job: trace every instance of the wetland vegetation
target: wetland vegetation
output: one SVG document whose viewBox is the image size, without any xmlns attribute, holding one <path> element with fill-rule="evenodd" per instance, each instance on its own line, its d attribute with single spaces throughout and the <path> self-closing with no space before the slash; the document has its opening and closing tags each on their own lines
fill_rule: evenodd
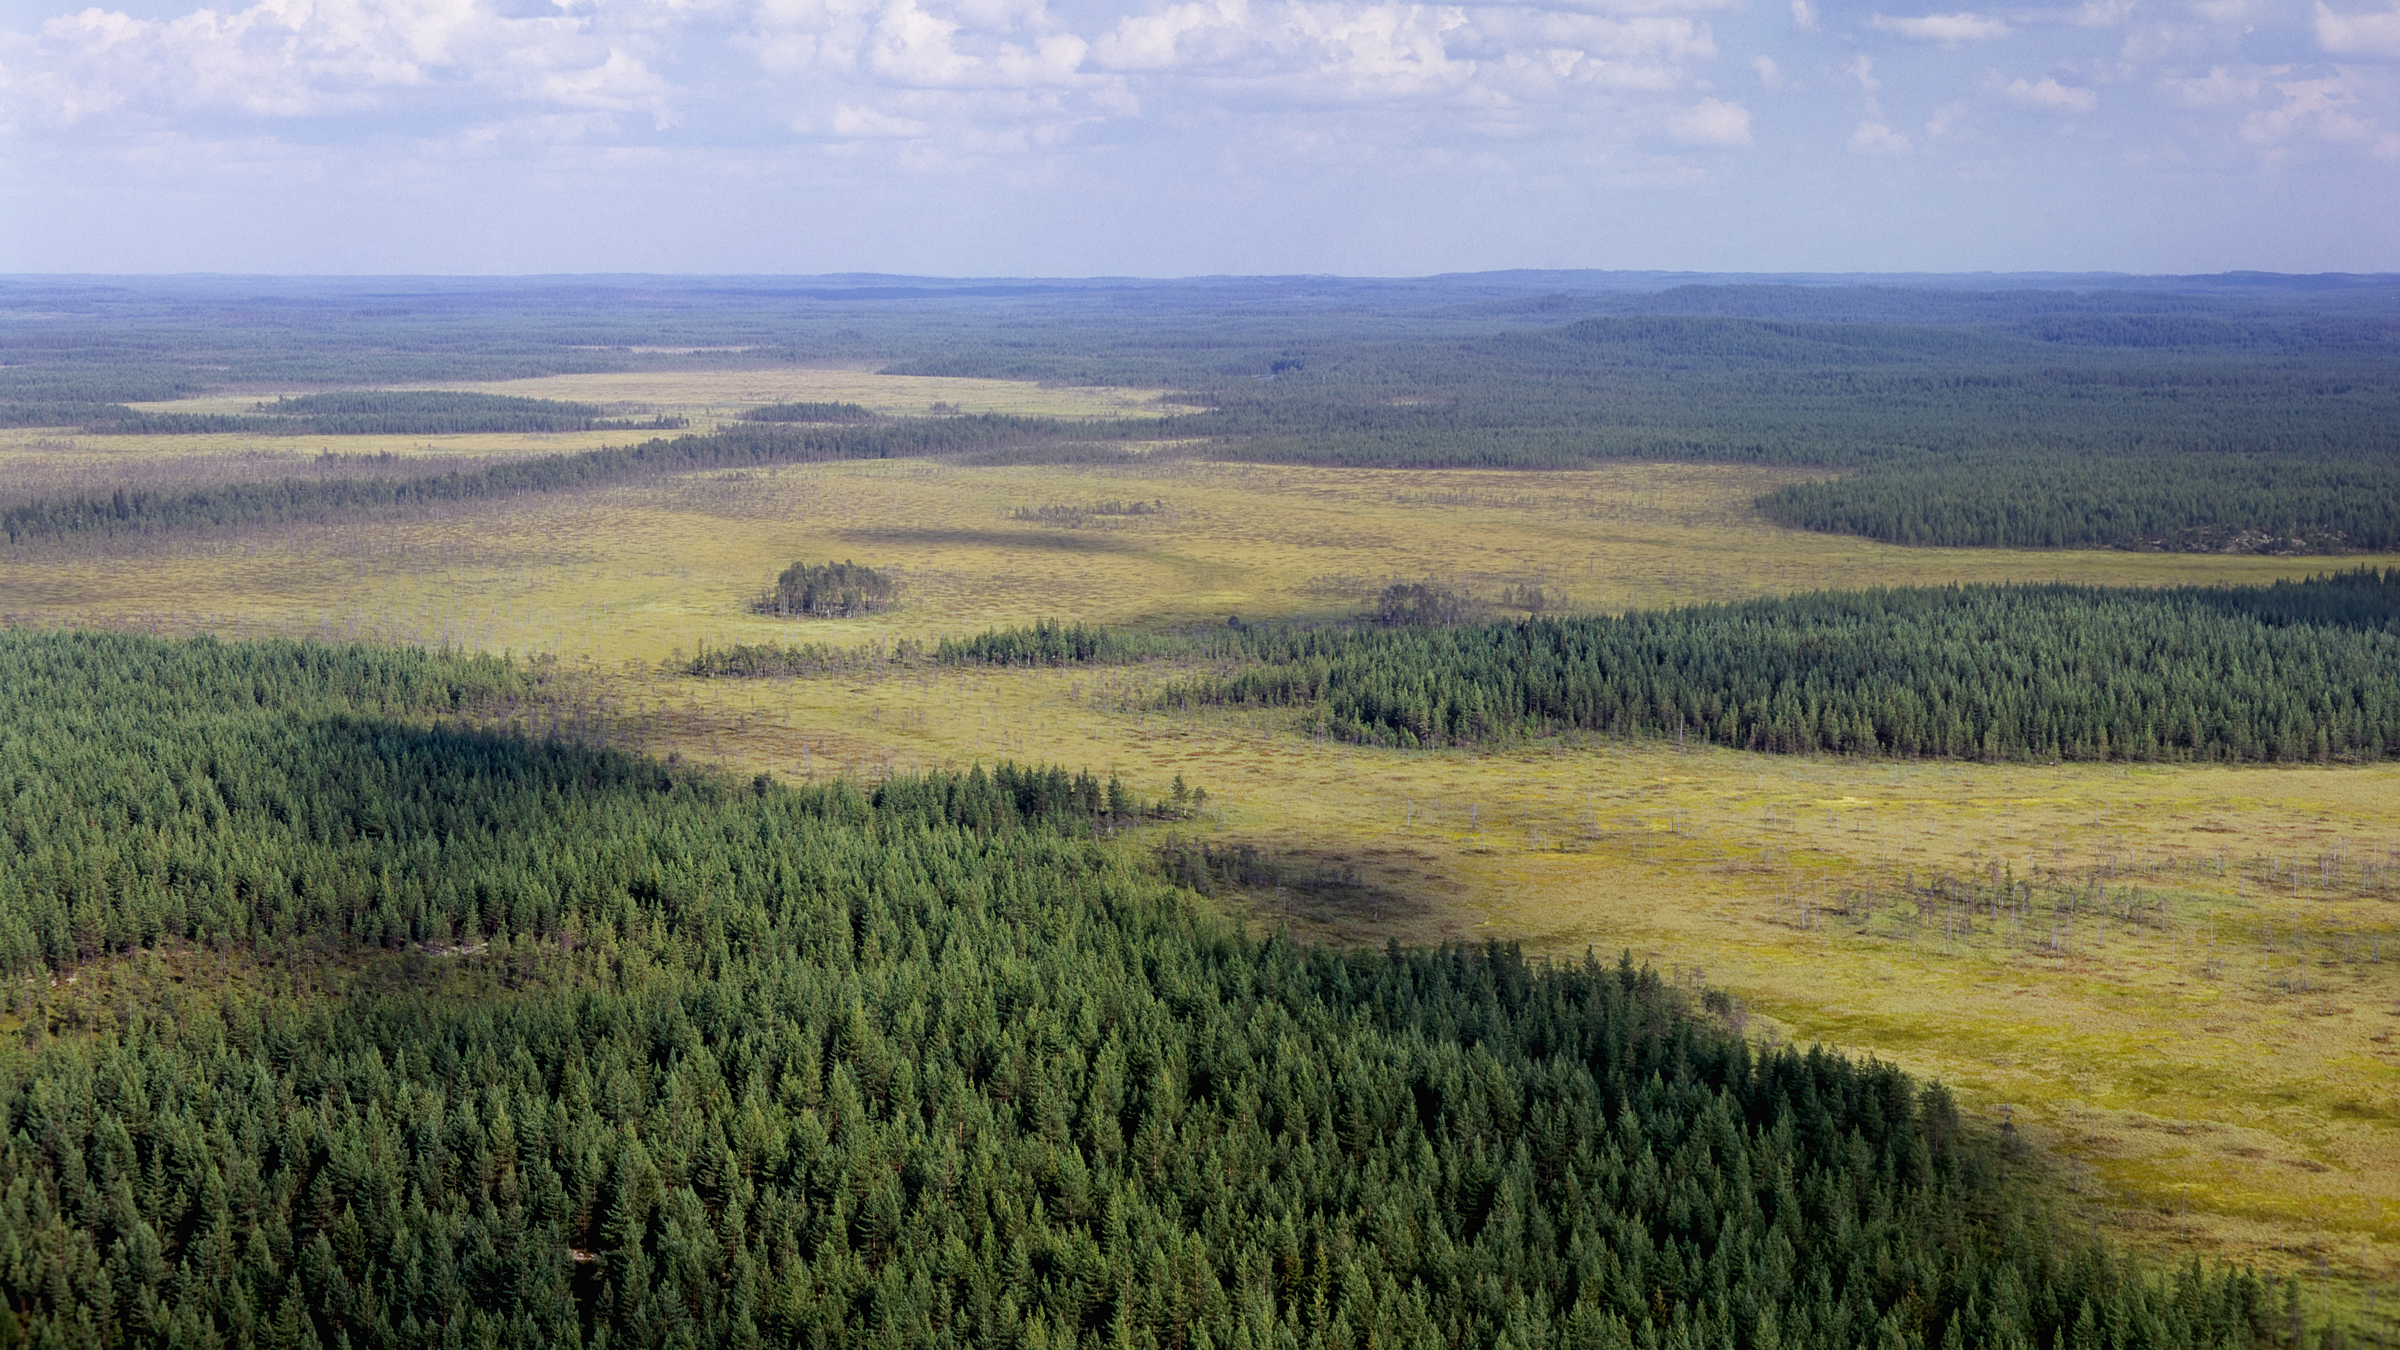
<svg viewBox="0 0 2400 1350">
<path fill-rule="evenodd" d="M 0 681 L 0 1308 L 0 1339 L 58 1344 L 1296 1344 L 2162 1347 L 2389 1345 L 2400 1260 L 2400 889 L 2392 596 L 2395 288 L 2380 279 L 2063 279 L 1877 286 L 1526 274 L 1387 283 L 1305 280 L 954 286 L 0 282 Z M 863 559 L 909 586 L 906 607 L 847 604 L 840 563 L 791 566 L 811 640 L 751 602 L 793 560 Z"/>
</svg>

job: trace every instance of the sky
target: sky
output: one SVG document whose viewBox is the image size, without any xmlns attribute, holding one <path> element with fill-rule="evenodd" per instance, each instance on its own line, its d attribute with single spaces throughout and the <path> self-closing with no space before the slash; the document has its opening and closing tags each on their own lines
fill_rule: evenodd
<svg viewBox="0 0 2400 1350">
<path fill-rule="evenodd" d="M 0 272 L 505 273 L 907 273 L 963 276 L 1404 275 L 1519 267 L 1790 271 L 2400 271 L 2400 0 L 2098 0 L 2041 8 L 1928 9 L 1905 0 L 1533 0 L 1529 3 L 1402 4 L 1360 0 L 268 0 L 197 8 L 187 0 L 0 0 Z"/>
</svg>

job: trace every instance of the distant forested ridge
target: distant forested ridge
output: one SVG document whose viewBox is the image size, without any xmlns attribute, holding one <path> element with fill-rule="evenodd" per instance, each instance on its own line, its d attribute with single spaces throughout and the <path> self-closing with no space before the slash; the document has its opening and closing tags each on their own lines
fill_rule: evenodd
<svg viewBox="0 0 2400 1350">
<path fill-rule="evenodd" d="M 1840 470 L 1838 477 L 1769 494 L 1764 510 L 1780 523 L 1909 543 L 2341 554 L 2400 548 L 2390 513 L 2400 452 L 2400 285 L 2392 278 L 2100 278 L 1880 284 L 1511 273 L 1411 280 L 1290 278 L 1067 282 L 1020 286 L 772 286 L 711 279 L 668 285 L 475 287 L 372 306 L 335 297 L 243 295 L 243 283 L 159 280 L 133 286 L 1 282 L 0 425 L 144 425 L 128 406 L 236 385 L 486 380 L 570 371 L 817 361 L 872 364 L 883 372 L 1159 388 L 1181 412 L 948 449 L 974 463 L 1109 462 L 1128 439 L 1170 441 L 1166 453 L 1341 466 L 1570 468 L 1623 459 L 1766 463 Z M 851 404 L 794 402 L 748 415 L 803 425 L 876 424 Z"/>
<path fill-rule="evenodd" d="M 1807 288 L 1722 287 L 1678 312 L 1609 315 L 1455 341 L 1309 342 L 1257 357 L 1254 376 L 1197 380 L 1177 400 L 1209 408 L 1170 419 L 1160 436 L 1207 439 L 1207 453 L 1225 458 L 1365 467 L 1574 468 L 1629 457 L 1825 466 L 1849 473 L 1770 494 L 1761 504 L 1779 523 L 1918 544 L 2331 553 L 2400 548 L 2400 316 L 2182 313 L 2174 297 L 2091 297 L 1967 297 Z M 905 371 L 1092 379 L 1109 367 L 1060 359 L 1037 367 L 995 350 L 910 363 Z"/>
<path fill-rule="evenodd" d="M 1343 739 L 1408 747 L 1468 743 L 1565 729 L 1688 739 L 1764 751 L 2098 760 L 2373 760 L 2400 753 L 2400 570 L 2365 569 L 2301 582 L 2149 591 L 2058 585 L 1944 587 L 1829 593 L 1593 618 L 1552 618 L 1436 629 L 1252 627 L 1240 636 L 1255 665 L 1176 683 L 1161 698 L 1167 705 L 1254 705 L 1308 709 L 1310 724 Z"/>
<path fill-rule="evenodd" d="M 612 752 L 475 730 L 457 719 L 535 693 L 525 673 L 498 662 L 418 652 L 1 633 L 0 951 L 12 1032 L 0 1042 L 0 1338 L 41 1346 L 617 1345 L 1842 1347 L 2267 1347 L 2294 1338 L 2298 1304 L 2243 1271 L 2154 1274 L 2087 1245 L 2032 1205 L 2012 1162 L 1935 1088 L 1822 1051 L 1755 1050 L 1629 962 L 1532 963 L 1505 949 L 1339 953 L 1252 940 L 1204 918 L 1123 849 L 1078 832 L 1091 781 L 1048 771 L 807 789 L 733 783 Z"/>
</svg>

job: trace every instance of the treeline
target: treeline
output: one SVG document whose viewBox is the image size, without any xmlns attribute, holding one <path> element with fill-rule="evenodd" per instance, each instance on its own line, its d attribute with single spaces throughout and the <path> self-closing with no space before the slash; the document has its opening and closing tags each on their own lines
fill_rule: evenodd
<svg viewBox="0 0 2400 1350">
<path fill-rule="evenodd" d="M 47 427 L 76 428 L 95 421 L 110 420 L 114 415 L 134 416 L 133 410 L 118 404 L 52 401 L 0 401 L 0 428 Z"/>
<path fill-rule="evenodd" d="M 299 435 L 432 435 L 474 433 L 521 433 L 637 429 L 666 430 L 688 426 L 688 418 L 663 415 L 644 420 L 608 417 L 594 404 L 457 391 L 415 390 L 407 391 L 349 391 L 286 397 L 254 404 L 250 412 L 232 414 L 155 412 L 117 404 L 0 404 L 0 425 L 70 425 L 92 434 L 129 435 L 232 434 Z"/>
<path fill-rule="evenodd" d="M 2000 1146 L 1962 1121 L 1947 1096 L 1880 1064 L 1748 1046 L 1631 962 L 1540 965 L 1507 950 L 1309 952 L 1212 924 L 1116 847 L 997 815 L 1084 810 L 1089 778 L 948 779 L 808 791 L 730 783 L 621 755 L 428 723 L 523 686 L 508 666 L 430 654 L 10 632 L 1 727 L 0 964 L 79 977 L 5 984 L 19 1032 L 0 1046 L 0 1334 L 15 1343 L 91 1346 L 673 1345 L 1741 1347 L 2260 1347 L 2297 1339 L 2297 1300 L 2245 1272 L 2151 1274 L 2087 1245 L 2034 1209 Z"/>
<path fill-rule="evenodd" d="M 888 647 L 878 642 L 844 647 L 830 643 L 701 645 L 692 657 L 671 666 L 680 673 L 699 678 L 782 678 L 858 671 L 921 658 L 923 644 L 905 639 Z"/>
<path fill-rule="evenodd" d="M 740 414 L 740 420 L 756 422 L 783 423 L 810 422 L 854 422 L 871 420 L 879 415 L 855 402 L 802 402 L 783 402 L 749 409 Z"/>
<path fill-rule="evenodd" d="M 556 399 L 521 399 L 503 394 L 470 394 L 452 389 L 359 389 L 333 394 L 302 394 L 268 404 L 253 404 L 251 413 L 151 413 L 134 408 L 109 408 L 81 421 L 85 431 L 103 435 L 197 435 L 201 432 L 250 432 L 254 435 L 459 435 L 463 432 L 587 432 L 591 430 L 672 430 L 691 424 L 688 417 L 607 418 L 598 404 L 574 404 Z"/>
<path fill-rule="evenodd" d="M 2380 553 L 2400 549 L 2400 457 L 2388 453 L 2348 458 L 2257 455 L 2030 456 L 1998 461 L 1885 468 L 1868 474 L 1787 485 L 1758 499 L 1768 519 L 1797 528 L 1855 534 L 1897 544 L 2032 548 L 2107 547 L 2189 552 Z"/>
<path fill-rule="evenodd" d="M 1047 421 L 988 416 L 900 420 L 856 426 L 799 428 L 735 423 L 703 435 L 650 440 L 639 445 L 524 458 L 470 472 L 444 471 L 405 477 L 291 478 L 183 491 L 128 489 L 104 496 L 43 499 L 0 510 L 0 529 L 12 545 L 89 534 L 142 534 L 326 519 L 353 512 L 462 503 L 521 494 L 572 490 L 641 476 L 706 469 L 938 453 L 1037 438 L 1053 430 Z"/>
<path fill-rule="evenodd" d="M 994 628 L 968 638 L 941 638 L 933 652 L 936 662 L 947 665 L 1038 666 L 1078 664 L 1118 664 L 1160 656 L 1193 654 L 1199 645 L 1189 638 L 1044 619 L 1028 627 Z"/>
<path fill-rule="evenodd" d="M 1166 706 L 1247 705 L 1307 709 L 1312 727 L 1343 739 L 1408 747 L 1471 743 L 1569 729 L 1629 736 L 1665 736 L 1764 751 L 2001 758 L 2267 761 L 2379 759 L 2400 752 L 2400 571 L 2365 570 L 2262 588 L 2210 587 L 2152 591 L 2059 585 L 1950 587 L 1831 593 L 1593 618 L 1552 618 L 1444 629 L 1258 627 L 1240 633 L 1254 666 L 1176 683 L 1160 697 Z"/>
<path fill-rule="evenodd" d="M 914 665 L 930 659 L 934 664 L 952 666 L 1051 666 L 1081 664 L 1118 664 L 1158 658 L 1241 655 L 1232 639 L 1212 634 L 1154 633 L 1043 619 L 1030 626 L 995 628 L 966 638 L 944 637 L 930 650 L 915 638 L 842 647 L 830 643 L 705 645 L 677 667 L 681 673 L 703 678 L 778 678 L 850 672 L 894 664 Z"/>
</svg>

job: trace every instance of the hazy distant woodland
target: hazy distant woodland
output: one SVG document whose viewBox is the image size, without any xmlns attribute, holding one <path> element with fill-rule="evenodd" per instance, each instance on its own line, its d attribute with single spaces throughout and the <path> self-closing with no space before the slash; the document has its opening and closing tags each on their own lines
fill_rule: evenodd
<svg viewBox="0 0 2400 1350">
<path fill-rule="evenodd" d="M 249 405 L 237 413 L 128 412 L 122 405 L 239 388 L 502 379 L 568 372 L 787 362 L 873 361 L 894 372 L 1163 387 L 1201 410 L 1049 432 L 1061 456 L 1108 439 L 1164 439 L 1214 457 L 1347 465 L 1547 467 L 1623 458 L 1761 461 L 1850 470 L 1769 494 L 1762 505 L 1782 523 L 1913 544 L 2346 554 L 2400 547 L 2400 284 L 2389 278 L 2066 278 L 1985 290 L 1956 285 L 1726 284 L 1723 279 L 1515 273 L 1406 282 L 1055 283 L 990 295 L 929 282 L 908 293 L 836 285 L 627 294 L 596 285 L 456 284 L 415 296 L 329 282 L 323 295 L 254 298 L 233 282 L 179 281 L 109 288 L 19 280 L 0 284 L 0 305 L 46 318 L 8 320 L 19 359 L 0 369 L 0 423 L 106 427 L 285 423 L 336 432 L 384 425 L 591 425 L 600 408 L 531 402 Z M 831 404 L 789 415 L 855 421 L 858 410 Z"/>
</svg>

